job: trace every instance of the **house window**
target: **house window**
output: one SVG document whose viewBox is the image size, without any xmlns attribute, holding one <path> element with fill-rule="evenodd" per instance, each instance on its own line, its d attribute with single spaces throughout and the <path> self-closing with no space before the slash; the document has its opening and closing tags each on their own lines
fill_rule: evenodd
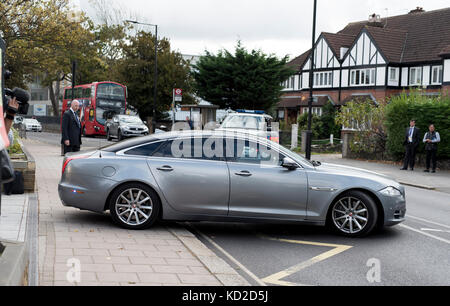
<svg viewBox="0 0 450 306">
<path fill-rule="evenodd" d="M 320 107 L 313 107 L 312 110 L 312 114 L 319 116 L 322 116 L 323 112 L 322 108 Z M 309 113 L 309 108 L 303 108 L 303 113 Z"/>
<path fill-rule="evenodd" d="M 295 83 L 295 77 L 291 77 L 291 88 L 294 89 Z"/>
<path fill-rule="evenodd" d="M 435 85 L 442 84 L 442 75 L 443 67 L 441 66 L 434 66 L 432 69 L 432 81 L 431 83 Z"/>
<path fill-rule="evenodd" d="M 369 69 L 365 69 L 353 70 L 351 72 L 351 77 L 350 81 L 351 85 L 357 86 L 360 85 L 375 85 L 375 71 L 374 67 Z"/>
<path fill-rule="evenodd" d="M 314 74 L 314 87 L 331 87 L 332 85 L 332 72 L 319 72 Z"/>
<path fill-rule="evenodd" d="M 422 83 L 422 67 L 412 67 L 414 68 L 410 68 L 410 85 L 421 85 Z"/>
<path fill-rule="evenodd" d="M 284 110 L 279 110 L 278 113 L 278 118 L 280 119 L 284 119 L 285 114 Z"/>
<path fill-rule="evenodd" d="M 390 68 L 389 73 L 389 80 L 392 81 L 397 81 L 397 69 L 395 68 Z"/>
</svg>

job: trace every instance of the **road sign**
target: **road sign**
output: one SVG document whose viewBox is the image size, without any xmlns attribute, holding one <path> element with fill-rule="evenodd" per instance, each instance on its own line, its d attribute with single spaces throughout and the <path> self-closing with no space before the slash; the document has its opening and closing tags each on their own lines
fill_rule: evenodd
<svg viewBox="0 0 450 306">
<path fill-rule="evenodd" d="M 173 93 L 174 97 L 174 101 L 177 102 L 182 102 L 182 100 L 183 90 L 178 88 L 174 89 Z"/>
</svg>

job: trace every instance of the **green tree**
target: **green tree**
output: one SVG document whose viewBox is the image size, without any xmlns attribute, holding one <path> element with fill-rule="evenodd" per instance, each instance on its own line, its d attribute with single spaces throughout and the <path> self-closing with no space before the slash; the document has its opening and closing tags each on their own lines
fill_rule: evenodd
<svg viewBox="0 0 450 306">
<path fill-rule="evenodd" d="M 279 101 L 282 88 L 281 83 L 294 73 L 292 69 L 286 66 L 288 58 L 286 57 L 280 60 L 273 56 L 266 55 L 260 51 L 253 50 L 249 52 L 238 42 L 234 55 L 225 50 L 220 50 L 216 56 L 206 51 L 205 55 L 201 57 L 199 61 L 196 65 L 193 74 L 195 81 L 195 89 L 198 96 L 223 108 L 240 109 L 255 109 L 268 110 Z"/>
<path fill-rule="evenodd" d="M 152 116 L 153 103 L 155 54 L 154 35 L 147 32 L 138 32 L 136 36 L 129 36 L 122 46 L 123 56 L 119 61 L 117 79 L 122 83 L 128 87 L 129 97 L 129 103 L 138 109 L 141 116 L 144 118 Z M 189 64 L 183 59 L 181 54 L 171 50 L 169 41 L 165 38 L 158 40 L 158 78 L 156 114 L 157 118 L 161 118 L 166 111 L 169 110 L 172 103 L 172 92 L 174 88 L 181 88 L 184 90 L 183 99 L 183 103 L 194 103 L 195 101 L 191 93 L 192 89 Z"/>
<path fill-rule="evenodd" d="M 320 119 L 322 123 L 323 130 L 323 134 L 319 137 L 322 138 L 328 138 L 332 133 L 336 139 L 341 137 L 341 126 L 337 124 L 336 125 L 335 119 L 337 114 L 337 110 L 335 106 L 330 102 L 332 101 L 328 101 L 323 108 L 323 112 L 321 117 L 320 118 Z"/>
<path fill-rule="evenodd" d="M 71 71 L 71 60 L 76 59 L 86 59 L 95 61 L 95 50 L 92 46 L 93 37 L 91 31 L 93 24 L 84 14 L 72 11 L 69 0 L 45 0 L 41 1 L 31 0 L 8 0 L 0 2 L 0 33 L 4 38 L 7 44 L 6 63 L 6 68 L 13 72 L 13 77 L 6 85 L 10 87 L 21 87 L 26 88 L 26 84 L 31 81 L 32 76 L 40 75 L 43 85 L 49 87 L 52 104 L 55 114 L 59 113 L 59 85 L 56 86 L 56 93 L 53 85 L 54 81 L 58 82 Z"/>
<path fill-rule="evenodd" d="M 341 108 L 336 118 L 336 123 L 347 128 L 351 128 L 355 130 L 354 141 L 350 144 L 350 148 L 353 152 L 361 154 L 370 154 L 368 155 L 378 154 L 385 155 L 386 135 L 384 124 L 385 112 L 385 104 L 376 104 L 371 100 L 366 100 L 364 101 L 351 101 Z"/>
</svg>

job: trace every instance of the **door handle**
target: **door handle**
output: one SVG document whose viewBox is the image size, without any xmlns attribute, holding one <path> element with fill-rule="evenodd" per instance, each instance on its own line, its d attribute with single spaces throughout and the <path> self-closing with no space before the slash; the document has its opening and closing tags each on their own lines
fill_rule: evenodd
<svg viewBox="0 0 450 306">
<path fill-rule="evenodd" d="M 174 170 L 171 166 L 165 166 L 157 168 L 157 170 L 161 171 L 170 172 Z"/>
<path fill-rule="evenodd" d="M 240 172 L 235 173 L 235 175 L 245 177 L 249 177 L 253 175 L 248 171 L 242 171 Z"/>
</svg>

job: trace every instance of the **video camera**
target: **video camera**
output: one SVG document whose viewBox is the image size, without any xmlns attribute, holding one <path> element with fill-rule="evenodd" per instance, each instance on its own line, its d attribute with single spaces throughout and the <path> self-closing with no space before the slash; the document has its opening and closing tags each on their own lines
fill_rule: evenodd
<svg viewBox="0 0 450 306">
<path fill-rule="evenodd" d="M 19 88 L 15 88 L 12 90 L 5 88 L 5 95 L 11 98 L 11 99 L 16 98 L 17 101 L 19 105 L 18 113 L 22 115 L 26 115 L 28 113 L 30 96 L 28 92 L 23 89 Z M 16 110 L 10 107 L 9 106 L 9 101 L 8 99 L 4 99 L 4 101 L 5 105 L 3 106 L 6 111 L 16 112 Z M 10 79 L 11 75 L 10 71 L 6 70 L 4 73 L 4 78 L 5 80 Z"/>
</svg>

